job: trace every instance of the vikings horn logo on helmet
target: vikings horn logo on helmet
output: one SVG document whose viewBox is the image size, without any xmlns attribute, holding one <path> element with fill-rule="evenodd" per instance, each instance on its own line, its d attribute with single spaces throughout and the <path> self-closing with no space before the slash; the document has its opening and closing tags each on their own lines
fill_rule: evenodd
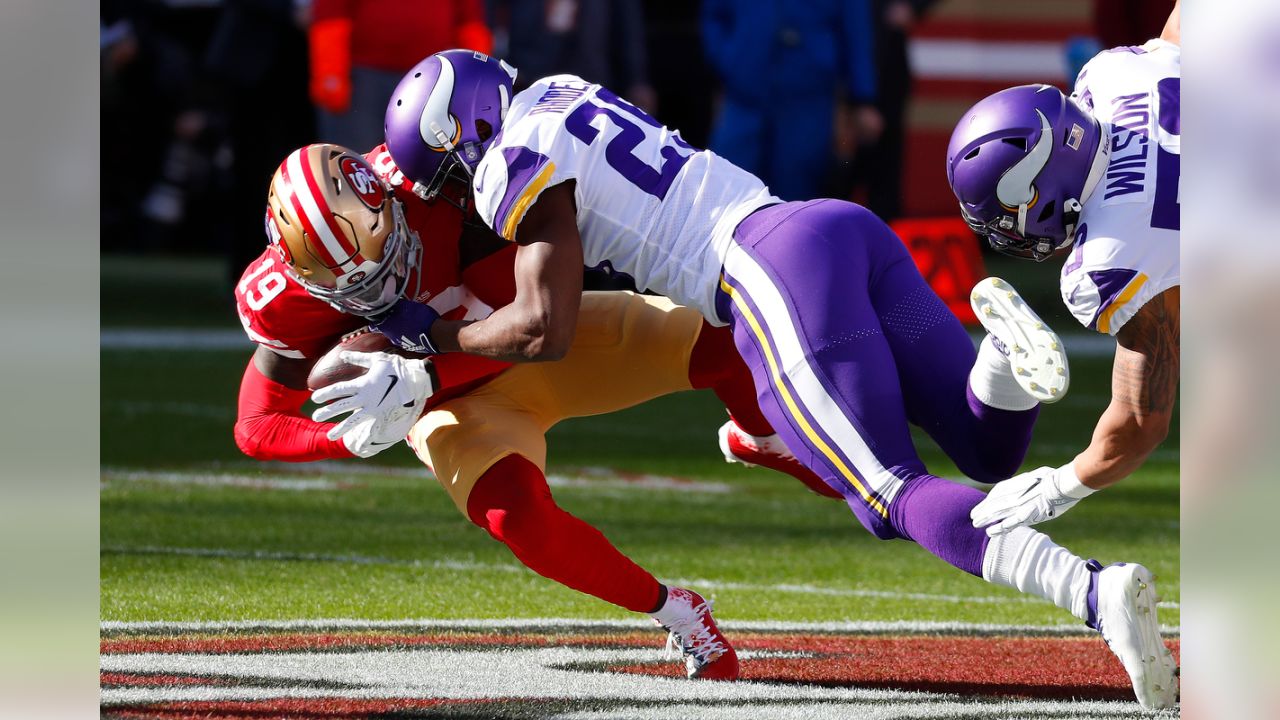
<svg viewBox="0 0 1280 720">
<path fill-rule="evenodd" d="M 455 81 L 454 69 L 447 57 L 441 56 L 439 60 L 440 64 L 440 74 L 426 101 L 421 114 L 419 124 L 420 136 L 429 148 L 438 152 L 447 152 L 453 150 L 462 133 L 461 122 L 449 112 L 449 105 L 452 98 Z M 452 136 L 444 130 L 444 126 L 451 126 Z"/>
<path fill-rule="evenodd" d="M 1040 137 L 1030 152 L 1001 176 L 996 188 L 997 197 L 1001 204 L 1011 210 L 1018 210 L 1020 215 L 1025 215 L 1025 207 L 1035 204 L 1036 192 L 1034 181 L 1046 165 L 1052 152 L 1053 130 L 1046 116 L 1039 109 L 1035 110 L 1041 124 Z M 1021 226 L 1019 232 L 1025 231 Z"/>
</svg>

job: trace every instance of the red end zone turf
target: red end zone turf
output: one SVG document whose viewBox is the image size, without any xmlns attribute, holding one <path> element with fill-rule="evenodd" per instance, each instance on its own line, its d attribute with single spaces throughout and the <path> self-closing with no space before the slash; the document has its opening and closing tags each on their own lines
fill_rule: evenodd
<svg viewBox="0 0 1280 720">
<path fill-rule="evenodd" d="M 396 712 L 425 717 L 481 716 L 500 707 L 506 717 L 539 717 L 579 702 L 586 686 L 597 684 L 603 693 L 594 702 L 625 706 L 619 698 L 607 699 L 623 678 L 679 678 L 680 664 L 660 657 L 661 634 L 629 628 L 531 626 L 504 628 L 398 628 L 243 630 L 106 632 L 101 640 L 104 716 L 182 718 L 367 717 Z M 742 659 L 744 681 L 719 700 L 747 713 L 766 687 L 808 699 L 818 688 L 934 694 L 939 701 L 1082 702 L 1133 700 L 1124 670 L 1097 636 L 1071 633 L 1034 636 L 1002 634 L 889 634 L 885 632 L 804 632 L 745 630 L 730 632 Z M 513 652 L 529 658 L 498 673 L 481 698 L 459 704 L 454 683 Z M 412 674 L 421 652 L 469 657 L 464 668 L 449 660 L 442 666 L 463 674 L 452 680 L 434 674 L 427 684 L 402 685 L 405 671 Z M 386 677 L 374 673 L 357 682 L 346 674 L 333 652 L 385 669 Z M 306 680 L 291 684 L 287 676 L 267 680 L 284 655 Z M 541 691 L 528 698 L 526 686 L 502 687 L 510 677 L 503 672 L 522 674 Z M 248 697 L 267 689 L 278 697 L 255 699 Z M 1115 706 L 1122 716 L 1138 705 L 1125 703 Z M 226 658 L 242 669 L 229 672 L 219 658 Z M 226 697 L 220 701 L 205 701 L 208 692 Z M 328 697 L 307 697 L 320 687 Z M 1166 640 L 1177 655 L 1179 640 Z M 687 687 L 683 679 L 666 691 Z M 397 694 L 413 687 L 418 696 Z M 891 696 L 868 702 L 894 702 Z M 555 658 L 536 654 L 551 650 Z"/>
</svg>

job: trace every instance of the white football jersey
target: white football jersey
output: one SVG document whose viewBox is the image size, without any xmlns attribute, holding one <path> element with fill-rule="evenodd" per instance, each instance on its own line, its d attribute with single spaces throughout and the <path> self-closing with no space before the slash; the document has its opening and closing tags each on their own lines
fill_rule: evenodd
<svg viewBox="0 0 1280 720">
<path fill-rule="evenodd" d="M 714 307 L 717 284 L 735 226 L 745 217 L 763 205 L 780 202 L 759 179 L 709 151 L 697 149 L 639 109 L 600 86 L 569 74 L 543 78 L 513 98 L 500 134 L 481 160 L 472 183 L 478 212 L 487 224 L 508 240 L 514 240 L 519 222 L 544 189 L 568 180 L 576 181 L 577 222 L 587 267 L 606 263 L 616 272 L 632 276 L 637 288 L 663 294 L 677 303 L 698 309 L 709 322 L 722 326 Z"/>
<path fill-rule="evenodd" d="M 1082 325 L 1114 336 L 1145 303 L 1162 292 L 1180 284 L 1179 244 L 1180 232 L 1180 47 L 1157 39 L 1138 47 L 1108 49 L 1091 60 L 1079 74 L 1073 96 L 1101 122 L 1103 135 L 1110 143 L 1111 154 L 1106 175 L 1083 205 L 1074 248 L 1060 273 L 1063 300 Z"/>
</svg>

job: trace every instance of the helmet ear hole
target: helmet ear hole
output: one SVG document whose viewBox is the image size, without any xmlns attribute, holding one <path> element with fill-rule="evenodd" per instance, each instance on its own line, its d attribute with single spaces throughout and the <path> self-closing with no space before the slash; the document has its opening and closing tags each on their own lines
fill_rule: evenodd
<svg viewBox="0 0 1280 720">
<path fill-rule="evenodd" d="M 1054 209 L 1052 203 L 1046 203 L 1038 217 L 1038 222 L 1045 222 L 1051 217 Z"/>
<path fill-rule="evenodd" d="M 493 136 L 493 130 L 491 124 L 485 120 L 481 119 L 477 119 L 475 122 L 476 131 L 481 143 L 485 142 Z"/>
</svg>

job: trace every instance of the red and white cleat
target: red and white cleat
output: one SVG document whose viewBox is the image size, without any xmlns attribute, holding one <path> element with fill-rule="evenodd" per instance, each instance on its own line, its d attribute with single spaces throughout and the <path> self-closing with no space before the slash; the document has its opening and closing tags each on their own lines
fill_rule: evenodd
<svg viewBox="0 0 1280 720">
<path fill-rule="evenodd" d="M 839 499 L 843 496 L 796 459 L 777 434 L 764 437 L 752 436 L 741 429 L 731 418 L 718 430 L 719 445 L 727 463 L 741 463 L 747 467 L 763 466 L 790 475 L 805 484 L 814 493 L 827 497 Z"/>
<path fill-rule="evenodd" d="M 669 632 L 668 649 L 678 648 L 685 662 L 687 676 L 692 679 L 725 680 L 735 680 L 739 678 L 740 668 L 736 652 L 719 630 L 711 614 L 711 603 L 695 592 L 682 588 L 668 586 L 666 600 L 661 609 L 652 615 L 655 622 Z"/>
</svg>

